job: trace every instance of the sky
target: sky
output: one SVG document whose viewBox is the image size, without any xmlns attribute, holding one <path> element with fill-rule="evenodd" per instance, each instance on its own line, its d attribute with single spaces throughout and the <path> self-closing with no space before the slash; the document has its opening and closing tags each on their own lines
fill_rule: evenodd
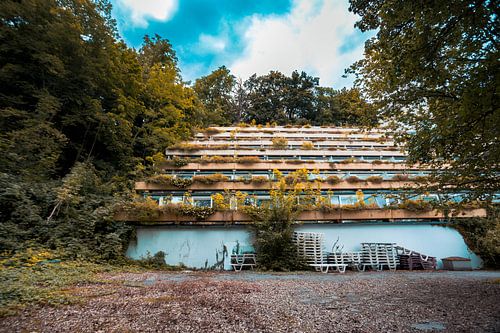
<svg viewBox="0 0 500 333">
<path fill-rule="evenodd" d="M 185 81 L 193 81 L 197 78 L 204 76 L 223 65 L 230 69 L 232 74 L 244 80 L 253 74 L 264 75 L 275 69 L 289 76 L 294 70 L 303 71 L 312 76 L 319 77 L 321 86 L 328 86 L 338 89 L 352 86 L 353 77 L 343 78 L 344 70 L 357 60 L 362 59 L 364 43 L 371 36 L 354 28 L 357 17 L 348 11 L 348 0 L 111 0 L 120 35 L 130 47 L 139 48 L 144 35 L 158 34 L 171 42 L 177 54 L 182 76 Z"/>
</svg>

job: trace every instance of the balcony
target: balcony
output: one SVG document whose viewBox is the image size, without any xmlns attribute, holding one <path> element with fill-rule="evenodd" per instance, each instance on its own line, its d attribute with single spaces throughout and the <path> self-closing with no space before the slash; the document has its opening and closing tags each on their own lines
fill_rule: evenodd
<svg viewBox="0 0 500 333">
<path fill-rule="evenodd" d="M 296 221 L 308 223 L 341 223 L 345 220 L 354 221 L 390 221 L 394 222 L 400 220 L 441 220 L 445 219 L 445 214 L 439 210 L 423 211 L 412 211 L 400 209 L 374 209 L 352 210 L 339 210 L 330 212 L 314 211 L 304 211 L 298 217 Z M 204 219 L 197 219 L 191 216 L 186 216 L 170 213 L 160 212 L 156 218 L 150 218 L 146 221 L 141 221 L 132 213 L 128 213 L 120 212 L 115 215 L 115 219 L 119 221 L 132 221 L 149 224 L 187 224 L 204 225 L 227 224 L 251 224 L 252 222 L 248 216 L 242 212 L 229 210 L 230 211 L 217 211 Z M 450 214 L 460 218 L 469 217 L 482 217 L 486 216 L 486 210 L 481 208 L 469 209 Z"/>
</svg>

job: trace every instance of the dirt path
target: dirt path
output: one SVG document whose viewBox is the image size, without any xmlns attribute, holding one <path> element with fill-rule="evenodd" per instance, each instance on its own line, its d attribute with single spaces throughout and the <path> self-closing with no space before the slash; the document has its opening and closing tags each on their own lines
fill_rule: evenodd
<svg viewBox="0 0 500 333">
<path fill-rule="evenodd" d="M 246 273 L 153 273 L 102 275 L 103 283 L 77 286 L 71 292 L 81 297 L 81 304 L 55 308 L 46 306 L 29 309 L 15 317 L 4 318 L 0 323 L 0 332 L 229 332 L 429 332 L 433 331 L 452 332 L 500 332 L 500 272 L 376 272 L 336 274 L 307 273 L 287 274 Z"/>
</svg>

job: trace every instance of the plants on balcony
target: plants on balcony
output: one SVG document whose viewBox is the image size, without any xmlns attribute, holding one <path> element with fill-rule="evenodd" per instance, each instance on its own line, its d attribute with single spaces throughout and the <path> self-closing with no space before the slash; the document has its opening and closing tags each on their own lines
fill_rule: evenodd
<svg viewBox="0 0 500 333">
<path fill-rule="evenodd" d="M 204 147 L 200 145 L 196 144 L 186 143 L 179 143 L 169 147 L 169 149 L 173 150 L 188 151 L 195 151 L 204 149 Z"/>
<path fill-rule="evenodd" d="M 210 136 L 221 133 L 221 130 L 220 130 L 216 128 L 209 127 L 204 130 L 203 129 L 203 133 L 206 135 L 204 136 Z"/>
<path fill-rule="evenodd" d="M 216 174 L 208 175 L 196 175 L 192 177 L 193 182 L 196 182 L 204 184 L 209 185 L 219 182 L 225 182 L 229 181 L 229 177 L 219 173 L 214 173 Z"/>
<path fill-rule="evenodd" d="M 416 177 L 412 177 L 412 179 L 414 182 L 421 183 L 425 183 L 429 181 L 431 179 L 427 176 L 414 176 Z"/>
<path fill-rule="evenodd" d="M 236 158 L 235 162 L 243 164 L 252 164 L 261 162 L 261 160 L 259 157 L 255 156 L 246 156 L 242 157 Z"/>
<path fill-rule="evenodd" d="M 411 211 L 430 211 L 434 208 L 431 202 L 422 200 L 420 199 L 413 200 L 409 199 L 405 199 L 405 200 L 397 205 L 397 209 L 398 208 Z"/>
<path fill-rule="evenodd" d="M 288 141 L 286 138 L 282 137 L 275 137 L 273 138 L 272 139 L 272 148 L 275 149 L 286 149 L 288 145 Z"/>
<path fill-rule="evenodd" d="M 251 181 L 252 183 L 261 184 L 268 182 L 269 182 L 269 178 L 265 176 L 253 176 L 251 179 Z"/>
<path fill-rule="evenodd" d="M 345 177 L 345 181 L 349 183 L 356 183 L 364 181 L 359 178 L 360 177 L 354 176 L 350 176 L 346 178 Z"/>
<path fill-rule="evenodd" d="M 192 184 L 192 180 L 191 179 L 176 177 L 170 175 L 166 175 L 160 174 L 162 175 L 156 175 L 146 179 L 146 183 L 152 184 L 167 185 L 171 185 L 180 188 L 185 188 L 191 185 Z"/>
<path fill-rule="evenodd" d="M 383 177 L 379 176 L 370 176 L 366 178 L 366 181 L 377 184 L 379 184 L 383 182 Z"/>
<path fill-rule="evenodd" d="M 377 165 L 384 164 L 385 162 L 381 160 L 373 160 L 371 163 L 375 165 Z"/>
<path fill-rule="evenodd" d="M 133 216 L 136 220 L 141 222 L 152 221 L 158 219 L 161 214 L 162 210 L 158 205 L 156 201 L 148 197 L 137 201 L 129 202 L 118 207 L 116 209 L 117 212 L 124 212 L 125 214 Z"/>
<path fill-rule="evenodd" d="M 225 195 L 221 193 L 216 193 L 211 195 L 214 205 L 217 210 L 225 211 L 230 209 L 230 197 L 229 195 Z"/>
<path fill-rule="evenodd" d="M 313 143 L 309 141 L 306 141 L 302 143 L 301 148 L 301 149 L 306 150 L 314 150 L 315 148 Z"/>
<path fill-rule="evenodd" d="M 397 174 L 392 177 L 392 180 L 397 181 L 405 181 L 409 180 L 409 175 L 405 174 Z"/>
<path fill-rule="evenodd" d="M 162 207 L 162 211 L 173 214 L 183 216 L 188 216 L 196 218 L 198 220 L 202 220 L 207 218 L 216 212 L 214 208 L 208 207 L 202 207 L 186 204 L 169 204 Z"/>
<path fill-rule="evenodd" d="M 341 180 L 338 176 L 334 175 L 331 175 L 327 177 L 326 180 L 328 183 L 333 185 L 337 184 L 341 182 Z"/>
</svg>

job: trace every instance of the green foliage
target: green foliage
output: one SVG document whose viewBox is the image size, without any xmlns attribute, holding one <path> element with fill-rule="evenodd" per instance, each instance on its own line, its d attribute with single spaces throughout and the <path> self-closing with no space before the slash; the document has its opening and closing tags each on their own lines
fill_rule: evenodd
<svg viewBox="0 0 500 333">
<path fill-rule="evenodd" d="M 235 78 L 226 67 L 222 66 L 208 75 L 200 78 L 196 80 L 193 88 L 206 111 L 206 116 L 203 123 L 206 125 L 216 124 L 226 126 L 237 122 L 240 118 L 236 111 L 232 97 L 232 93 L 236 83 L 236 79 Z"/>
<path fill-rule="evenodd" d="M 370 176 L 366 178 L 366 181 L 369 182 L 373 183 L 378 184 L 382 183 L 384 179 L 383 178 L 382 176 Z"/>
<path fill-rule="evenodd" d="M 461 233 L 470 249 L 479 256 L 481 257 L 486 268 L 487 267 L 498 269 L 500 266 L 500 216 L 498 208 L 489 209 L 488 218 L 460 219 L 456 219 L 451 222 L 451 226 L 457 229 Z"/>
<path fill-rule="evenodd" d="M 229 181 L 229 177 L 219 173 L 214 173 L 216 174 L 209 175 L 203 176 L 205 175 L 196 175 L 192 177 L 193 182 L 197 182 L 202 183 L 208 185 L 213 184 L 219 182 L 225 182 Z"/>
<path fill-rule="evenodd" d="M 157 175 L 147 178 L 146 181 L 147 183 L 165 185 L 171 185 L 180 188 L 185 188 L 191 185 L 193 182 L 192 180 L 187 178 L 175 177 L 171 175 L 166 175 L 160 174 L 162 175 Z"/>
<path fill-rule="evenodd" d="M 108 271 L 114 268 L 84 261 L 60 261 L 58 255 L 52 252 L 44 250 L 36 251 L 29 249 L 14 255 L 2 256 L 0 262 L 0 317 L 12 315 L 27 306 L 39 304 L 58 305 L 64 305 L 77 302 L 78 298 L 70 293 L 71 287 L 78 283 L 97 281 L 96 273 Z"/>
<path fill-rule="evenodd" d="M 272 140 L 272 145 L 273 149 L 286 149 L 288 146 L 288 141 L 286 138 L 282 137 L 273 137 Z"/>
<path fill-rule="evenodd" d="M 350 10 L 362 18 L 355 24 L 363 31 L 376 30 L 376 36 L 365 44 L 365 58 L 354 65 L 352 69 L 357 75 L 357 84 L 379 110 L 387 123 L 392 124 L 398 140 L 404 142 L 409 152 L 409 163 L 424 163 L 439 171 L 434 174 L 436 183 L 423 184 L 422 191 L 436 191 L 452 193 L 457 191 L 469 193 L 468 199 L 491 200 L 500 187 L 498 168 L 500 164 L 500 113 L 498 93 L 499 53 L 498 44 L 498 1 L 431 1 L 425 2 L 386 0 L 350 0 Z"/>
<path fill-rule="evenodd" d="M 258 254 L 258 263 L 259 267 L 266 270 L 283 271 L 288 271 L 303 268 L 303 263 L 298 259 L 296 248 L 292 240 L 293 232 L 293 224 L 301 209 L 297 206 L 297 198 L 293 192 L 287 193 L 281 190 L 271 191 L 271 200 L 269 204 L 262 207 L 250 206 L 243 207 L 244 212 L 251 217 L 254 222 L 252 226 L 255 236 L 255 242 L 254 246 Z"/>
</svg>

